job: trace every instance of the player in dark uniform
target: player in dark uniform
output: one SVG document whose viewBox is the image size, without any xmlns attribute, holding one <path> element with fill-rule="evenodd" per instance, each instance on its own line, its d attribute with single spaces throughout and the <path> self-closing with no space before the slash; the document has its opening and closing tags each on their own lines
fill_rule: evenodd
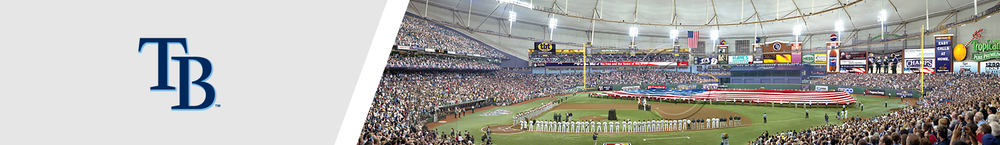
<svg viewBox="0 0 1000 145">
<path fill-rule="evenodd" d="M 892 61 L 891 64 L 891 68 L 890 68 L 892 73 L 895 74 L 897 70 L 897 66 L 899 61 L 899 58 L 898 57 L 894 57 L 890 60 Z"/>
<path fill-rule="evenodd" d="M 888 57 L 883 57 L 882 60 L 882 68 L 883 66 L 881 73 L 889 73 L 888 68 L 889 70 L 889 62 Z"/>
<path fill-rule="evenodd" d="M 867 67 L 867 71 L 870 72 L 875 72 L 875 69 L 874 71 L 873 67 L 876 63 L 875 60 L 876 59 L 872 57 L 868 57 L 867 63 L 870 64 L 865 67 Z"/>
</svg>

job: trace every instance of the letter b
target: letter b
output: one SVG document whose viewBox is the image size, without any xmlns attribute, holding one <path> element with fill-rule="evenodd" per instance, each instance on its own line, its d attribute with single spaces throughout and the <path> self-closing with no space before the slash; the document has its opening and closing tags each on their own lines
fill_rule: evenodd
<svg viewBox="0 0 1000 145">
<path fill-rule="evenodd" d="M 204 110 L 210 108 L 214 104 L 216 95 L 213 86 L 205 81 L 206 79 L 210 78 L 212 71 L 212 65 L 208 59 L 201 57 L 172 57 L 172 59 L 180 62 L 179 71 L 179 92 L 180 90 L 179 105 L 170 107 L 173 110 Z M 200 104 L 196 106 L 190 106 L 190 84 L 198 85 L 204 89 L 205 93 L 205 100 Z M 188 83 L 190 74 L 190 61 L 193 60 L 201 64 L 202 68 L 202 75 L 196 80 Z"/>
</svg>

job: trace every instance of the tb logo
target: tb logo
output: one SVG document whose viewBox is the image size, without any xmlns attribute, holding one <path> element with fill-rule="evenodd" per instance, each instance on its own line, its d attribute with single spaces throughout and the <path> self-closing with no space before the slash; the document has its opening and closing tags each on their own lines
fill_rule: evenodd
<svg viewBox="0 0 1000 145">
<path fill-rule="evenodd" d="M 211 108 L 215 101 L 216 96 L 214 86 L 204 81 L 211 76 L 212 70 L 212 65 L 208 59 L 201 57 L 194 57 L 174 56 L 169 58 L 180 63 L 179 68 L 179 104 L 170 108 L 175 111 L 199 111 Z M 168 84 L 168 43 L 179 43 L 183 47 L 185 54 L 188 54 L 188 48 L 186 44 L 186 38 L 139 38 L 139 53 L 142 53 L 143 47 L 147 43 L 158 43 L 157 59 L 158 75 L 158 81 L 157 85 L 150 87 L 150 91 L 174 91 L 178 89 Z M 201 104 L 194 106 L 190 106 L 190 84 L 198 85 L 205 90 L 205 99 Z M 202 74 L 198 79 L 189 82 L 190 73 L 189 71 L 190 61 L 198 62 L 202 67 Z"/>
</svg>

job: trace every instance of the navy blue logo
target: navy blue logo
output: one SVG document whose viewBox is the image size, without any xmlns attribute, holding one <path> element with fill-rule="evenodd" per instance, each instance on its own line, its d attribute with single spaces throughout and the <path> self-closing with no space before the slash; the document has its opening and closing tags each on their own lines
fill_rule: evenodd
<svg viewBox="0 0 1000 145">
<path fill-rule="evenodd" d="M 205 81 L 212 76 L 212 66 L 209 60 L 203 57 L 187 56 L 178 56 L 168 57 L 168 43 L 179 43 L 183 47 L 185 54 L 188 54 L 188 50 L 186 38 L 139 38 L 139 53 L 142 53 L 143 47 L 147 43 L 158 43 L 157 66 L 158 70 L 157 73 L 158 83 L 154 86 L 150 87 L 150 91 L 176 91 L 178 88 L 168 85 L 168 60 L 179 61 L 179 105 L 170 107 L 174 111 L 199 111 L 211 108 L 215 101 L 216 95 L 214 87 Z M 205 99 L 202 103 L 195 106 L 190 106 L 190 84 L 198 85 L 205 90 Z M 189 66 L 192 61 L 199 63 L 201 65 L 202 73 L 196 80 L 190 82 L 190 70 Z"/>
<path fill-rule="evenodd" d="M 774 43 L 773 48 L 776 52 L 777 51 L 780 50 L 782 46 L 781 47 L 781 43 L 776 43 L 778 42 Z"/>
</svg>

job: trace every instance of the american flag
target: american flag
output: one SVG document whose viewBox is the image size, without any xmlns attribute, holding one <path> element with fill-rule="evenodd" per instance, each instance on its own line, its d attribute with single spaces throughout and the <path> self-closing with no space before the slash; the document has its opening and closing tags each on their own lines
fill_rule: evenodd
<svg viewBox="0 0 1000 145">
<path fill-rule="evenodd" d="M 688 31 L 687 39 L 688 41 L 688 48 L 698 48 L 698 43 L 699 31 Z"/>
</svg>

